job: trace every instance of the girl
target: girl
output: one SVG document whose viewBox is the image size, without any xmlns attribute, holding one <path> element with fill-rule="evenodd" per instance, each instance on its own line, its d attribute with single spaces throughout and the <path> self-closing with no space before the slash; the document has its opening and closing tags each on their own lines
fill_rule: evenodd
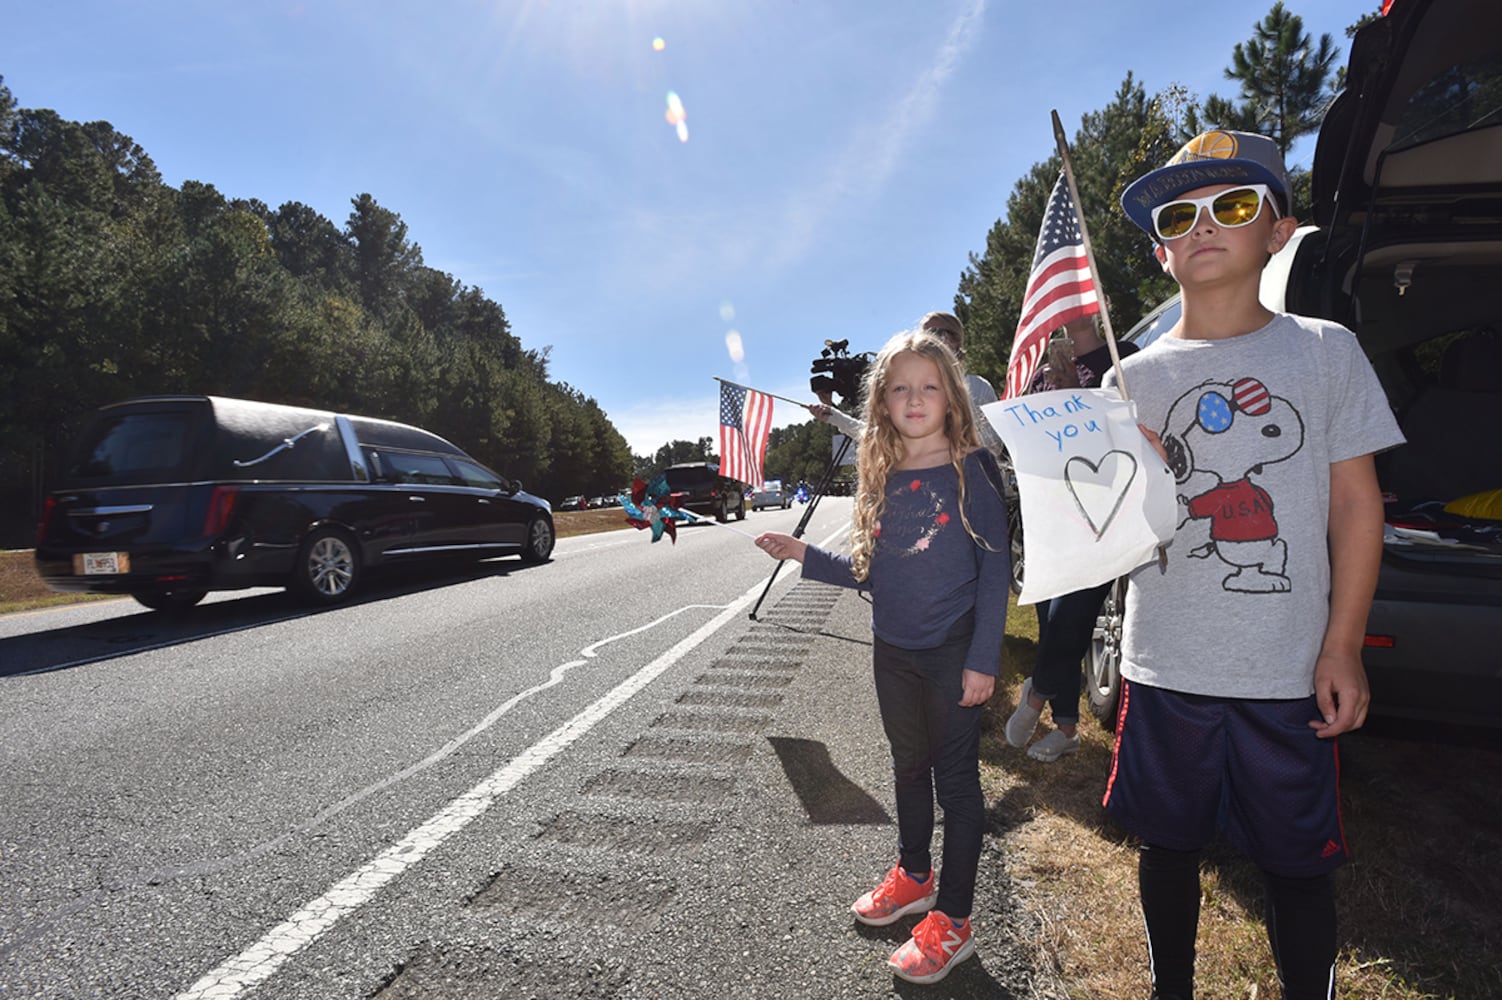
<svg viewBox="0 0 1502 1000">
<path fill-rule="evenodd" d="M 930 911 L 888 962 L 898 977 L 917 983 L 936 982 L 974 952 L 970 916 L 984 828 L 984 802 L 979 780 L 978 753 L 982 705 L 992 695 L 999 666 L 1010 576 L 1005 508 L 995 459 L 979 443 L 959 360 L 940 339 L 925 333 L 903 333 L 888 342 L 870 367 L 865 385 L 866 419 L 858 456 L 859 476 L 849 556 L 832 554 L 784 533 L 764 533 L 756 543 L 775 558 L 799 560 L 808 579 L 867 590 L 872 594 L 873 664 L 878 703 L 893 757 L 900 857 L 879 885 L 852 904 L 857 920 L 884 927 L 909 914 Z M 930 861 L 935 791 L 944 815 L 942 880 Z"/>
</svg>

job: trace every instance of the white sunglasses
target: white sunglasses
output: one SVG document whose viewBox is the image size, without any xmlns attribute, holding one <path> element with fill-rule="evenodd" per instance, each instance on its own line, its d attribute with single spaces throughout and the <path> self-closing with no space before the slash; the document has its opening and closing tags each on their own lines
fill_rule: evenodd
<svg viewBox="0 0 1502 1000">
<path fill-rule="evenodd" d="M 1193 229 L 1203 209 L 1208 209 L 1214 222 L 1223 228 L 1238 228 L 1254 222 L 1259 216 L 1264 201 L 1271 206 L 1275 219 L 1282 217 L 1267 184 L 1254 183 L 1205 197 L 1177 199 L 1154 208 L 1151 214 L 1154 231 L 1161 240 L 1172 240 L 1183 237 Z"/>
</svg>

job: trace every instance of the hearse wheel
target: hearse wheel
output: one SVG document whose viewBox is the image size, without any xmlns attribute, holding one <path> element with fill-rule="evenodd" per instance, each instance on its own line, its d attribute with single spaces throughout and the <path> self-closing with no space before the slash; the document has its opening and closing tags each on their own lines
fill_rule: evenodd
<svg viewBox="0 0 1502 1000">
<path fill-rule="evenodd" d="M 295 565 L 292 577 L 292 588 L 304 597 L 321 604 L 332 604 L 344 599 L 355 586 L 360 577 L 359 558 L 352 540 L 344 531 L 330 528 L 314 529 L 304 542 Z"/>
<path fill-rule="evenodd" d="M 555 545 L 555 534 L 553 526 L 547 518 L 539 516 L 533 518 L 528 526 L 526 543 L 521 553 L 522 562 L 536 564 L 547 562 Z"/>
</svg>

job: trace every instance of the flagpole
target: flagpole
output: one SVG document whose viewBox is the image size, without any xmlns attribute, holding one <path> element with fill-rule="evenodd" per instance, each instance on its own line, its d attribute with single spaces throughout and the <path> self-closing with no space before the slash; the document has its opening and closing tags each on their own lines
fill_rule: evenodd
<svg viewBox="0 0 1502 1000">
<path fill-rule="evenodd" d="M 704 517 L 686 509 L 674 508 L 680 513 L 690 518 L 694 523 L 709 524 L 732 531 L 754 541 L 758 536 L 713 519 Z"/>
<path fill-rule="evenodd" d="M 1100 301 L 1100 311 L 1107 344 L 1123 400 L 1130 400 L 1124 373 L 1122 368 L 1104 294 L 1104 286 L 1101 280 L 1073 172 L 1066 139 L 1058 113 L 1055 108 L 1051 113 L 1052 125 L 1066 180 L 1077 214 L 1088 264 Z M 1167 571 L 1167 557 L 1165 545 L 1160 544 L 1157 548 L 1158 562 L 1161 574 Z"/>
<path fill-rule="evenodd" d="M 1074 205 L 1090 272 L 1099 298 L 1100 312 L 1106 340 L 1123 400 L 1129 398 L 1126 381 L 1122 369 L 1105 297 L 1104 288 L 1096 261 L 1091 240 L 1085 218 L 1085 214 L 1076 183 L 1064 131 L 1057 110 L 1051 110 L 1052 126 L 1058 150 L 1062 160 L 1064 176 Z"/>
<path fill-rule="evenodd" d="M 724 384 L 754 392 L 759 392 L 766 396 L 785 401 L 806 409 L 810 404 L 762 390 L 757 390 L 751 387 L 715 376 L 712 376 L 713 379 Z"/>
</svg>

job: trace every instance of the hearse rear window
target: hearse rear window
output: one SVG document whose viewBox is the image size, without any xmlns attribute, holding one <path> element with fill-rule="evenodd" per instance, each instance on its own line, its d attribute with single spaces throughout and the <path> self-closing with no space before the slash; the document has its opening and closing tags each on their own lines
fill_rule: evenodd
<svg viewBox="0 0 1502 1000">
<path fill-rule="evenodd" d="M 195 413 L 179 412 L 129 413 L 103 417 L 92 425 L 81 439 L 66 478 L 73 481 L 108 480 L 113 484 L 128 485 L 156 482 L 178 478 L 182 475 Z"/>
<path fill-rule="evenodd" d="M 388 482 L 423 485 L 458 485 L 442 456 L 383 451 L 380 455 L 383 479 Z"/>
</svg>

